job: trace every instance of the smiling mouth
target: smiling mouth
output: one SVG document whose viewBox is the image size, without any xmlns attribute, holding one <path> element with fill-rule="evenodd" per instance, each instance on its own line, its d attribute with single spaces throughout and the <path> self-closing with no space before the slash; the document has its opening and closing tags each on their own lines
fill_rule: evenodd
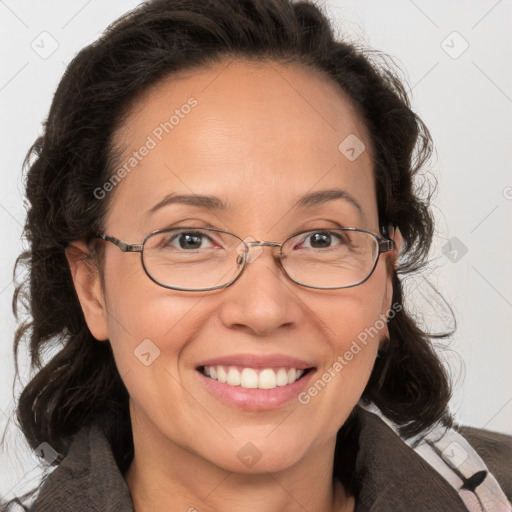
<svg viewBox="0 0 512 512">
<path fill-rule="evenodd" d="M 253 368 L 216 365 L 214 366 L 203 366 L 198 369 L 202 374 L 211 379 L 235 387 L 239 387 L 247 389 L 273 389 L 278 387 L 290 386 L 314 368 L 299 369 L 293 368 L 261 368 L 255 369 Z"/>
</svg>

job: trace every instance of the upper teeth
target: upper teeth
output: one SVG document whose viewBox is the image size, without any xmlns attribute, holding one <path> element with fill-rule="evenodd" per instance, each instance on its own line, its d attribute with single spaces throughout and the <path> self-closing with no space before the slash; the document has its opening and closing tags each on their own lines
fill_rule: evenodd
<svg viewBox="0 0 512 512">
<path fill-rule="evenodd" d="M 203 366 L 203 373 L 213 379 L 232 386 L 240 386 L 244 388 L 253 389 L 257 388 L 262 389 L 272 389 L 278 386 L 284 386 L 293 383 L 303 375 L 304 370 L 292 368 L 290 369 L 281 368 L 277 371 L 271 368 L 261 369 L 258 375 L 258 371 L 252 368 L 244 368 L 241 372 L 235 367 L 230 366 L 226 368 L 222 366 Z"/>
</svg>

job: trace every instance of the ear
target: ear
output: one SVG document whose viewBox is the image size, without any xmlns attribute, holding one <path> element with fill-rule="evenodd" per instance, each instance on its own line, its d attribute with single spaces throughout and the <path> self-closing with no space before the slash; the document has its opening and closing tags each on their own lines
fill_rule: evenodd
<svg viewBox="0 0 512 512">
<path fill-rule="evenodd" d="M 402 252 L 404 242 L 399 227 L 395 227 L 390 230 L 390 238 L 394 239 L 395 245 L 395 249 L 390 256 L 393 263 L 393 267 L 395 271 L 398 267 L 399 263 L 399 258 Z"/>
<path fill-rule="evenodd" d="M 65 250 L 66 257 L 69 265 L 74 286 L 84 314 L 85 319 L 89 329 L 94 337 L 99 340 L 108 340 L 107 313 L 104 294 L 101 284 L 99 269 L 91 256 L 88 248 L 83 241 L 74 241 L 69 244 Z"/>
<path fill-rule="evenodd" d="M 393 239 L 395 243 L 395 249 L 387 254 L 387 262 L 386 269 L 387 267 L 386 287 L 383 299 L 381 314 L 387 317 L 392 307 L 393 287 L 393 282 L 395 274 L 399 264 L 399 259 L 403 246 L 403 238 L 398 227 L 390 229 L 389 237 Z M 386 325 L 386 336 L 389 336 L 389 333 Z"/>
</svg>

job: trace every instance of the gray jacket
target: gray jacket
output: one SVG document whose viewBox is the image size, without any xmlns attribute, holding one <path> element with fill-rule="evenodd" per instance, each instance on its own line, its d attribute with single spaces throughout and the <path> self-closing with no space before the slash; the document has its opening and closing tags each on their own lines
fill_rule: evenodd
<svg viewBox="0 0 512 512">
<path fill-rule="evenodd" d="M 357 418 L 357 424 L 351 448 L 353 455 L 350 471 L 356 491 L 356 512 L 420 512 L 424 511 L 455 512 L 468 510 L 455 488 L 410 447 L 378 416 L 358 406 L 355 411 Z M 94 425 L 83 429 L 74 437 L 67 455 L 56 469 L 51 473 L 42 486 L 34 503 L 30 508 L 30 512 L 134 512 L 129 489 L 116 463 L 109 443 L 98 427 Z M 478 453 L 498 482 L 508 500 L 512 502 L 512 437 L 505 435 L 469 427 L 457 427 L 458 430 Z"/>
</svg>

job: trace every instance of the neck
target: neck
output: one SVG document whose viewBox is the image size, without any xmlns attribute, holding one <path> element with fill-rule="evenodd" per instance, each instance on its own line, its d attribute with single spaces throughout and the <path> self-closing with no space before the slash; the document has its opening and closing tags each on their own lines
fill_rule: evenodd
<svg viewBox="0 0 512 512">
<path fill-rule="evenodd" d="M 135 456 L 125 476 L 131 494 L 135 512 L 164 511 L 212 512 L 221 510 L 225 512 L 243 510 L 247 512 L 304 512 L 346 512 L 354 510 L 354 499 L 346 493 L 342 485 L 332 478 L 335 438 L 324 444 L 305 460 L 301 460 L 291 467 L 279 471 L 244 474 L 229 472 L 166 439 L 147 422 L 142 425 L 137 422 L 133 426 Z"/>
</svg>

